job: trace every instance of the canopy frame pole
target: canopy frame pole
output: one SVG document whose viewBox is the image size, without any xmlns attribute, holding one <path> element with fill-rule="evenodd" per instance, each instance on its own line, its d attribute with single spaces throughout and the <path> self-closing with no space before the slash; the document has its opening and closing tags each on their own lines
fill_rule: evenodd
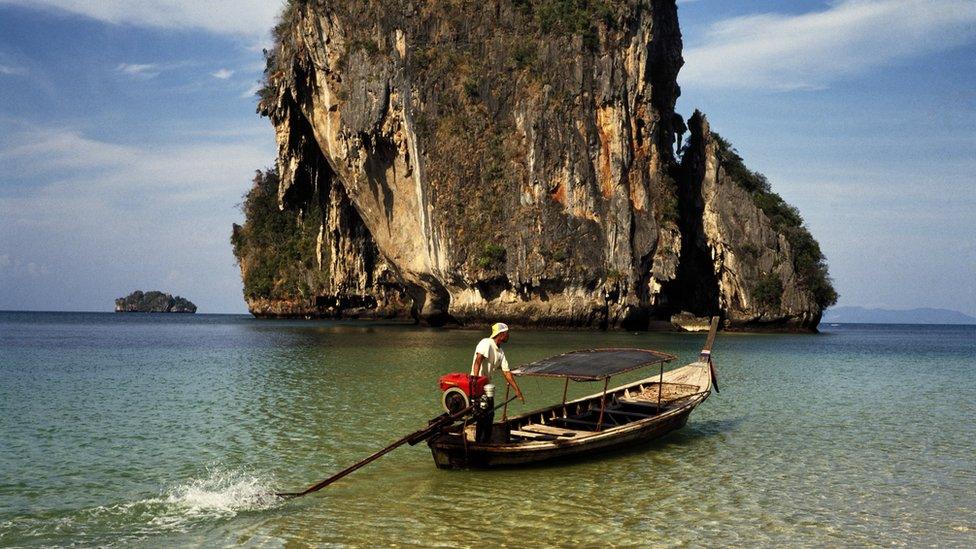
<svg viewBox="0 0 976 549">
<path fill-rule="evenodd" d="M 569 378 L 570 377 L 566 377 L 562 399 L 562 406 L 565 407 L 568 392 Z"/>
<path fill-rule="evenodd" d="M 610 377 L 608 375 L 605 379 L 601 401 L 601 406 L 596 431 L 601 431 L 604 417 L 606 400 L 606 392 L 608 385 Z"/>
<path fill-rule="evenodd" d="M 657 407 L 658 409 L 658 413 L 661 413 L 661 402 L 663 386 L 663 375 L 664 361 L 660 362 L 659 386 Z"/>
<path fill-rule="evenodd" d="M 510 401 L 509 396 L 510 389 L 510 385 L 506 382 L 505 402 L 504 405 L 502 417 L 502 421 L 507 421 L 507 408 Z"/>
</svg>

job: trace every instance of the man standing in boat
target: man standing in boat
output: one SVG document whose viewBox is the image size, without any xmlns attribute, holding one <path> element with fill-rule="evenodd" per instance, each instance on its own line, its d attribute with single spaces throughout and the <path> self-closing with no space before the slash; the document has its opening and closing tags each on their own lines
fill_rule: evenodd
<svg viewBox="0 0 976 549">
<path fill-rule="evenodd" d="M 508 363 L 501 345 L 509 340 L 509 327 L 503 323 L 494 323 L 492 327 L 491 335 L 481 340 L 476 348 L 471 369 L 471 375 L 476 376 L 483 375 L 490 378 L 496 369 L 501 371 L 508 385 L 514 389 L 516 397 L 524 403 L 525 399 L 510 370 Z M 477 423 L 476 440 L 480 442 L 487 442 L 490 437 L 494 414 L 492 409 Z"/>
</svg>

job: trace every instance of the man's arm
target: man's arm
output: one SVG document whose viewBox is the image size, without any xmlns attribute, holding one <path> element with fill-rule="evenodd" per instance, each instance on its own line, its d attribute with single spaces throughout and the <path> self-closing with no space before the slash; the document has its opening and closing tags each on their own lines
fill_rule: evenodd
<svg viewBox="0 0 976 549">
<path fill-rule="evenodd" d="M 483 362 L 484 357 L 481 353 L 476 353 L 471 367 L 471 375 L 475 376 L 479 376 L 482 362 Z"/>
<path fill-rule="evenodd" d="M 518 398 L 524 403 L 525 401 L 524 397 L 513 376 L 509 370 L 503 370 L 503 374 L 508 384 L 515 390 L 516 396 Z"/>
</svg>

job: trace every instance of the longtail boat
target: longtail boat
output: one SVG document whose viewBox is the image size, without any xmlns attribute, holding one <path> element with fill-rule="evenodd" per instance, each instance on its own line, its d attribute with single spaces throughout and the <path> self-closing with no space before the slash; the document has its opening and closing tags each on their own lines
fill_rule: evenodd
<svg viewBox="0 0 976 549">
<path fill-rule="evenodd" d="M 507 418 L 494 424 L 490 442 L 476 442 L 466 422 L 453 426 L 426 440 L 438 468 L 486 468 L 525 465 L 574 456 L 589 455 L 625 448 L 657 439 L 684 426 L 693 410 L 708 398 L 713 388 L 718 389 L 711 351 L 719 319 L 713 317 L 706 344 L 696 361 L 666 372 L 663 365 L 677 358 L 671 354 L 645 349 L 596 349 L 570 352 L 527 364 L 513 371 L 514 375 L 564 378 L 565 382 L 562 403 Z M 610 377 L 650 366 L 660 366 L 657 374 L 608 390 Z M 582 398 L 566 401 L 569 381 L 603 382 L 603 391 Z"/>
<path fill-rule="evenodd" d="M 301 497 L 318 491 L 405 444 L 415 445 L 426 440 L 438 468 L 485 468 L 523 465 L 626 448 L 659 438 L 685 425 L 691 412 L 718 388 L 711 350 L 717 331 L 718 317 L 713 317 L 705 346 L 696 361 L 665 373 L 663 365 L 677 358 L 671 354 L 645 349 L 599 349 L 569 352 L 528 364 L 512 372 L 516 375 L 564 378 L 563 398 L 560 404 L 507 418 L 490 426 L 491 432 L 486 442 L 476 442 L 471 422 L 486 417 L 485 412 L 508 406 L 509 400 L 495 408 L 488 378 L 458 373 L 448 374 L 440 378 L 441 400 L 445 413 L 429 421 L 426 427 L 404 436 L 354 464 L 301 491 L 276 493 L 283 498 Z M 607 390 L 611 376 L 655 365 L 659 366 L 659 374 Z M 602 392 L 567 402 L 568 384 L 572 381 L 603 381 Z"/>
</svg>

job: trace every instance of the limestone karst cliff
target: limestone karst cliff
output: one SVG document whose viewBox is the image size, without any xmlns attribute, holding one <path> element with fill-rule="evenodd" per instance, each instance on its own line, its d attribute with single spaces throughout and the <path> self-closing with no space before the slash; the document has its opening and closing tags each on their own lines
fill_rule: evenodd
<svg viewBox="0 0 976 549">
<path fill-rule="evenodd" d="M 414 317 L 431 324 L 506 321 L 520 325 L 640 329 L 684 310 L 698 316 L 722 314 L 728 328 L 813 329 L 833 295 L 822 256 L 797 215 L 783 221 L 780 214 L 789 210 L 768 188 L 750 189 L 758 175 L 746 170 L 728 143 L 711 134 L 703 115 L 690 119 L 691 135 L 680 159 L 677 151 L 688 128 L 675 109 L 682 56 L 675 0 L 507 0 L 482 2 L 391 1 L 290 1 L 280 18 L 258 109 L 273 122 L 278 145 L 277 169 L 259 176 L 248 198 L 274 198 L 283 242 L 260 241 L 270 233 L 251 218 L 233 232 L 249 307 L 257 316 L 333 316 Z M 798 261 L 798 245 L 805 253 L 817 255 Z"/>
<path fill-rule="evenodd" d="M 818 244 L 804 227 L 799 212 L 771 190 L 764 176 L 747 169 L 734 149 L 719 136 L 712 133 L 705 117 L 697 111 L 689 121 L 690 136 L 681 160 L 682 225 L 683 245 L 675 299 L 695 311 L 717 306 L 729 327 L 797 330 L 816 328 L 824 307 L 834 303 L 837 297 L 828 277 L 826 262 Z"/>
</svg>

